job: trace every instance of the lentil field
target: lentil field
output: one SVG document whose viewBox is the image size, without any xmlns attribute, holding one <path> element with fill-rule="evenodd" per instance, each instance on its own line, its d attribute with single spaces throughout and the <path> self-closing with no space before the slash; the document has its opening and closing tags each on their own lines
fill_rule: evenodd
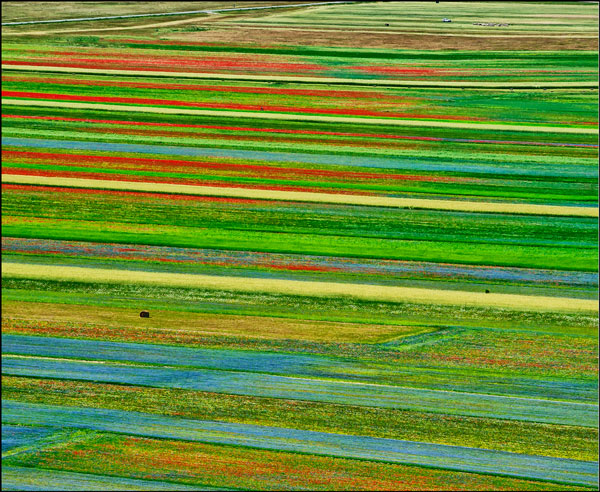
<svg viewBox="0 0 600 492">
<path fill-rule="evenodd" d="M 3 2 L 3 18 L 26 23 L 2 27 L 2 490 L 598 490 L 598 5 L 593 3 L 443 2 L 343 2 L 253 10 L 257 2 L 222 2 L 87 3 L 68 13 L 60 2 Z M 148 17 L 57 22 L 82 15 L 153 15 Z M 190 9 L 215 11 L 156 16 Z"/>
</svg>

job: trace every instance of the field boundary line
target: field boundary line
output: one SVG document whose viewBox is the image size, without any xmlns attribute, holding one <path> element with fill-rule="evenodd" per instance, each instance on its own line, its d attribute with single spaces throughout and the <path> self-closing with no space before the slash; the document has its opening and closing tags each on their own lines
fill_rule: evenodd
<svg viewBox="0 0 600 492">
<path fill-rule="evenodd" d="M 4 26 L 24 25 L 39 24 L 77 22 L 98 20 L 121 19 L 146 17 L 167 16 L 206 13 L 235 11 L 258 10 L 284 8 L 288 8 L 312 6 L 340 4 L 355 3 L 354 1 L 338 0 L 340 1 L 331 1 L 311 3 L 294 4 L 246 7 L 233 8 L 209 9 L 186 11 L 138 14 L 127 14 L 115 16 L 108 16 L 47 20 L 12 22 L 7 22 L 0 24 Z"/>
<path fill-rule="evenodd" d="M 80 431 L 58 430 L 31 443 L 4 451 L 2 454 L 2 459 L 7 458 L 21 454 L 26 454 L 43 450 L 44 448 L 51 447 L 63 444 L 67 444 L 84 442 L 94 437 L 88 433 Z"/>
<path fill-rule="evenodd" d="M 102 69 L 67 67 L 55 67 L 28 65 L 8 65 L 2 64 L 2 71 L 28 71 L 74 73 L 105 75 L 114 75 L 160 77 L 209 79 L 281 82 L 319 84 L 328 84 L 374 86 L 455 88 L 508 89 L 576 88 L 598 89 L 597 81 L 585 82 L 472 82 L 452 81 L 444 82 L 409 80 L 371 79 L 359 79 L 316 77 L 297 77 L 266 75 L 249 75 L 183 72 L 153 71 Z"/>
<path fill-rule="evenodd" d="M 2 262 L 2 277 L 95 283 L 122 284 L 140 284 L 239 292 L 270 293 L 286 295 L 330 298 L 335 297 L 350 297 L 358 300 L 400 303 L 404 302 L 509 309 L 521 311 L 562 312 L 582 312 L 593 313 L 598 312 L 598 304 L 596 300 L 588 300 L 582 299 L 457 291 L 389 286 L 293 280 L 246 278 L 176 273 L 162 273 L 99 268 L 94 268 Z"/>
<path fill-rule="evenodd" d="M 565 34 L 504 34 L 462 33 L 450 33 L 442 31 L 420 31 L 390 30 L 384 31 L 361 28 L 355 29 L 344 29 L 344 32 L 353 33 L 378 34 L 395 35 L 401 34 L 405 35 L 422 36 L 457 37 L 486 38 L 538 38 L 561 39 L 569 39 L 573 38 L 582 39 L 598 39 L 598 35 L 578 34 L 573 35 Z M 307 23 L 305 28 L 301 27 L 290 27 L 275 23 L 271 24 L 261 24 L 256 22 L 225 20 L 219 20 L 214 27 L 225 26 L 227 27 L 234 26 L 238 28 L 263 30 L 267 29 L 275 31 L 296 31 L 319 32 L 339 32 L 343 29 L 334 27 L 328 28 L 312 28 Z"/>
<path fill-rule="evenodd" d="M 451 122 L 428 120 L 415 120 L 388 118 L 347 117 L 295 114 L 237 111 L 201 110 L 167 107 L 85 103 L 59 101 L 3 98 L 1 105 L 45 107 L 51 107 L 108 111 L 155 113 L 160 114 L 179 114 L 201 116 L 243 118 L 294 121 L 303 121 L 333 123 L 351 123 L 365 125 L 434 127 L 445 128 L 458 128 L 503 131 L 582 134 L 598 135 L 598 128 L 556 127 L 475 123 Z"/>
<path fill-rule="evenodd" d="M 189 17 L 185 19 L 165 21 L 149 24 L 143 24 L 128 26 L 101 28 L 71 29 L 52 31 L 37 31 L 19 32 L 3 33 L 3 36 L 13 36 L 50 35 L 68 33 L 76 33 L 113 31 L 132 30 L 138 30 L 159 27 L 165 27 L 188 24 L 194 22 L 203 23 L 214 19 L 211 17 L 200 16 L 198 17 Z"/>
<path fill-rule="evenodd" d="M 209 196 L 215 196 L 269 200 L 340 204 L 364 206 L 442 210 L 484 213 L 501 213 L 506 214 L 599 217 L 599 208 L 548 205 L 461 201 L 360 195 L 354 195 L 261 189 L 176 184 L 170 183 L 147 183 L 141 182 L 78 178 L 37 176 L 4 173 L 2 175 L 2 183 L 55 186 L 90 189 L 102 189 Z"/>
<path fill-rule="evenodd" d="M 226 489 L 198 484 L 191 485 L 161 480 L 149 480 L 130 478 L 113 475 L 105 475 L 98 473 L 75 472 L 53 468 L 42 468 L 5 465 L 2 468 L 2 480 L 8 484 L 11 490 L 28 490 L 24 486 L 31 486 L 32 482 L 43 483 L 45 487 L 53 487 L 48 490 L 65 490 L 74 483 L 78 484 L 79 490 L 145 490 L 150 491 L 154 490 L 191 491 L 206 490 L 217 491 Z M 102 485 L 105 489 L 97 488 Z M 117 486 L 119 488 L 108 488 Z"/>
<path fill-rule="evenodd" d="M 3 402 L 3 423 L 15 422 L 23 424 L 37 423 L 41 421 L 54 421 L 63 426 L 172 440 L 196 441 L 314 455 L 335 456 L 342 458 L 397 463 L 413 466 L 461 471 L 497 476 L 510 476 L 543 482 L 554 482 L 594 486 L 597 482 L 597 475 L 593 461 L 554 458 L 480 448 L 365 436 L 358 436 L 263 425 L 181 418 L 124 410 L 48 405 L 9 400 Z"/>
</svg>

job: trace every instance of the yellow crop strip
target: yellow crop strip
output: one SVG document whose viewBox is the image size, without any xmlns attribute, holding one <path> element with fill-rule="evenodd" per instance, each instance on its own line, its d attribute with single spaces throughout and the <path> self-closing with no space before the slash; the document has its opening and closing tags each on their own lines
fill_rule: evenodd
<svg viewBox="0 0 600 492">
<path fill-rule="evenodd" d="M 595 300 L 504 294 L 479 293 L 450 290 L 442 290 L 359 284 L 238 277 L 216 276 L 174 273 L 164 273 L 64 266 L 23 264 L 2 262 L 2 276 L 9 278 L 30 278 L 44 280 L 118 284 L 137 284 L 243 292 L 265 293 L 315 297 L 347 297 L 359 300 L 387 302 L 401 302 L 509 309 L 521 311 L 568 312 L 598 312 L 598 304 Z"/>
<path fill-rule="evenodd" d="M 358 195 L 255 189 L 162 183 L 152 183 L 76 178 L 21 175 L 3 173 L 2 183 L 54 186 L 93 189 L 102 189 L 159 193 L 167 193 L 203 196 L 214 196 L 268 200 L 277 200 L 302 202 L 340 204 L 382 207 L 427 209 L 470 212 L 540 215 L 591 217 L 599 217 L 599 208 L 564 206 L 484 202 L 475 202 L 429 199 L 421 199 Z"/>
<path fill-rule="evenodd" d="M 441 127 L 509 131 L 585 134 L 598 134 L 598 128 L 558 127 L 472 123 L 464 122 L 425 120 L 414 120 L 391 118 L 350 117 L 296 114 L 219 110 L 198 110 L 169 107 L 143 106 L 70 102 L 33 99 L 22 99 L 2 98 L 2 104 L 16 106 L 56 107 L 65 108 L 149 113 L 168 114 L 180 114 L 201 116 L 245 118 L 275 120 L 365 124 L 372 125 Z"/>
<path fill-rule="evenodd" d="M 351 117 L 311 115 L 288 113 L 276 113 L 221 110 L 198 110 L 169 107 L 123 105 L 112 104 L 80 103 L 34 99 L 22 99 L 2 98 L 2 104 L 16 106 L 56 107 L 65 108 L 149 113 L 168 114 L 178 114 L 202 116 L 245 118 L 293 121 L 303 121 L 337 123 L 348 123 L 374 125 L 431 127 L 477 129 L 482 130 L 515 131 L 543 133 L 598 134 L 598 128 L 562 127 L 492 124 L 446 121 L 424 120 L 415 120 L 392 118 Z"/>
<path fill-rule="evenodd" d="M 302 77 L 263 75 L 177 72 L 161 71 L 145 71 L 64 67 L 51 67 L 24 65 L 2 65 L 2 71 L 25 71 L 48 72 L 77 73 L 109 75 L 146 76 L 205 79 L 263 81 L 301 83 L 385 86 L 410 87 L 437 87 L 460 88 L 492 88 L 496 89 L 549 88 L 598 88 L 597 82 L 558 82 L 538 81 L 516 82 L 490 82 L 446 81 L 438 82 L 432 81 L 402 80 L 362 79 L 319 77 L 302 76 Z"/>
</svg>

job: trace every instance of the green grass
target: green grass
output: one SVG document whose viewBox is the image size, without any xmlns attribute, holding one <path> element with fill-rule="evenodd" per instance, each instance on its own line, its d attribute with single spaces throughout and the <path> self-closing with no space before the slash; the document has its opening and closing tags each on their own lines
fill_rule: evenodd
<svg viewBox="0 0 600 492">
<path fill-rule="evenodd" d="M 559 207 L 593 214 L 597 205 L 597 6 L 585 2 L 521 3 L 360 3 L 205 17 L 179 24 L 184 17 L 32 25 L 3 29 L 2 61 L 30 65 L 3 69 L 3 139 L 3 175 L 34 181 L 22 186 L 3 182 L 3 334 L 9 351 L 1 388 L 7 405 L 57 405 L 57 422 L 74 424 L 69 411 L 130 411 L 147 423 L 159 417 L 243 424 L 384 438 L 593 462 L 598 461 L 598 429 L 580 427 L 578 404 L 597 403 L 597 316 L 598 223 L 595 217 L 547 215 Z M 205 489 L 446 490 L 565 490 L 566 485 L 412 466 L 118 434 L 140 430 L 117 422 L 103 431 L 62 431 L 4 456 L 8 488 L 100 484 L 109 487 L 171 484 Z M 361 391 L 385 391 L 364 383 L 391 385 L 390 394 L 416 395 L 412 411 L 279 398 L 214 393 L 220 389 L 239 393 L 236 380 L 296 376 L 290 386 L 340 388 L 346 383 L 362 406 Z M 514 213 L 467 212 L 300 202 L 278 191 L 390 200 L 491 204 Z M 564 409 L 551 417 L 564 425 L 453 415 L 459 393 L 480 403 L 510 400 L 518 408 Z M 187 391 L 184 373 L 224 375 L 218 354 L 243 369 L 253 360 L 285 360 L 290 370 L 265 366 L 228 374 L 232 381 Z M 12 3 L 3 6 L 3 21 L 83 16 L 60 5 L 33 2 L 17 11 Z M 160 181 L 260 193 L 254 201 L 221 196 L 174 195 Z M 152 187 L 147 193 L 78 188 L 47 178 L 121 180 Z M 148 7 L 96 3 L 87 14 L 188 10 L 159 2 Z M 18 33 L 132 27 L 173 20 L 176 24 L 143 29 L 22 36 Z M 426 288 L 427 297 L 382 302 L 382 293 Z M 128 385 L 149 371 L 166 378 L 135 381 L 174 388 Z M 175 355 L 164 366 L 151 357 L 155 350 Z M 307 393 L 278 393 L 269 387 L 265 395 L 321 398 Z M 497 300 L 519 299 L 519 309 L 498 307 Z M 394 39 L 420 49 L 384 49 Z M 560 312 L 584 303 L 595 308 L 588 312 Z M 445 401 L 438 407 L 426 406 L 434 393 Z M 546 215 L 522 214 L 532 204 Z M 326 401 L 340 401 L 345 395 L 328 393 Z M 480 22 L 507 23 L 497 27 L 474 25 Z M 35 67 L 39 63 L 83 66 Z M 96 101 L 97 97 L 142 99 Z"/>
<path fill-rule="evenodd" d="M 238 230 L 204 229 L 200 237 L 196 228 L 166 225 L 152 225 L 144 227 L 144 232 L 131 232 L 131 224 L 115 222 L 109 225 L 90 221 L 62 219 L 27 219 L 14 216 L 5 218 L 3 225 L 5 235 L 15 237 L 107 242 L 201 248 L 212 248 L 320 255 L 338 255 L 350 257 L 363 257 L 487 265 L 510 266 L 536 268 L 552 268 L 559 264 L 562 270 L 594 271 L 597 267 L 597 250 L 590 248 L 570 248 L 510 245 L 495 245 L 478 243 L 446 242 L 356 237 L 296 233 L 264 232 Z"/>
<path fill-rule="evenodd" d="M 449 319 L 452 326 L 478 326 L 508 328 L 525 328 L 536 331 L 554 333 L 558 332 L 589 334 L 597 322 L 597 315 L 542 312 L 511 311 L 506 309 L 459 307 L 428 304 L 390 303 L 354 300 L 351 304 L 344 299 L 277 295 L 273 294 L 251 294 L 152 286 L 132 285 L 97 284 L 81 282 L 60 282 L 45 280 L 4 278 L 3 300 L 46 302 L 111 307 L 129 307 L 142 305 L 148 308 L 180 311 L 281 317 L 295 319 L 384 324 L 417 324 L 427 326 L 449 326 Z"/>
</svg>

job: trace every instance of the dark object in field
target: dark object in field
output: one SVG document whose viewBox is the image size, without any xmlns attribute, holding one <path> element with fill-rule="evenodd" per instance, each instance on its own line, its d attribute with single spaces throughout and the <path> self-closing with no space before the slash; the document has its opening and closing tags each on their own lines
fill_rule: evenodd
<svg viewBox="0 0 600 492">
<path fill-rule="evenodd" d="M 496 27 L 507 27 L 511 25 L 507 23 L 491 23 L 475 22 L 477 23 L 473 23 L 473 25 L 485 26 Z"/>
<path fill-rule="evenodd" d="M 487 289 L 486 288 L 485 293 L 489 293 L 491 292 Z"/>
<path fill-rule="evenodd" d="M 149 311 L 145 310 L 144 310 L 140 312 L 140 317 L 143 318 L 149 318 L 150 316 Z"/>
<path fill-rule="evenodd" d="M 386 23 L 385 26 L 389 26 L 389 23 Z"/>
</svg>

